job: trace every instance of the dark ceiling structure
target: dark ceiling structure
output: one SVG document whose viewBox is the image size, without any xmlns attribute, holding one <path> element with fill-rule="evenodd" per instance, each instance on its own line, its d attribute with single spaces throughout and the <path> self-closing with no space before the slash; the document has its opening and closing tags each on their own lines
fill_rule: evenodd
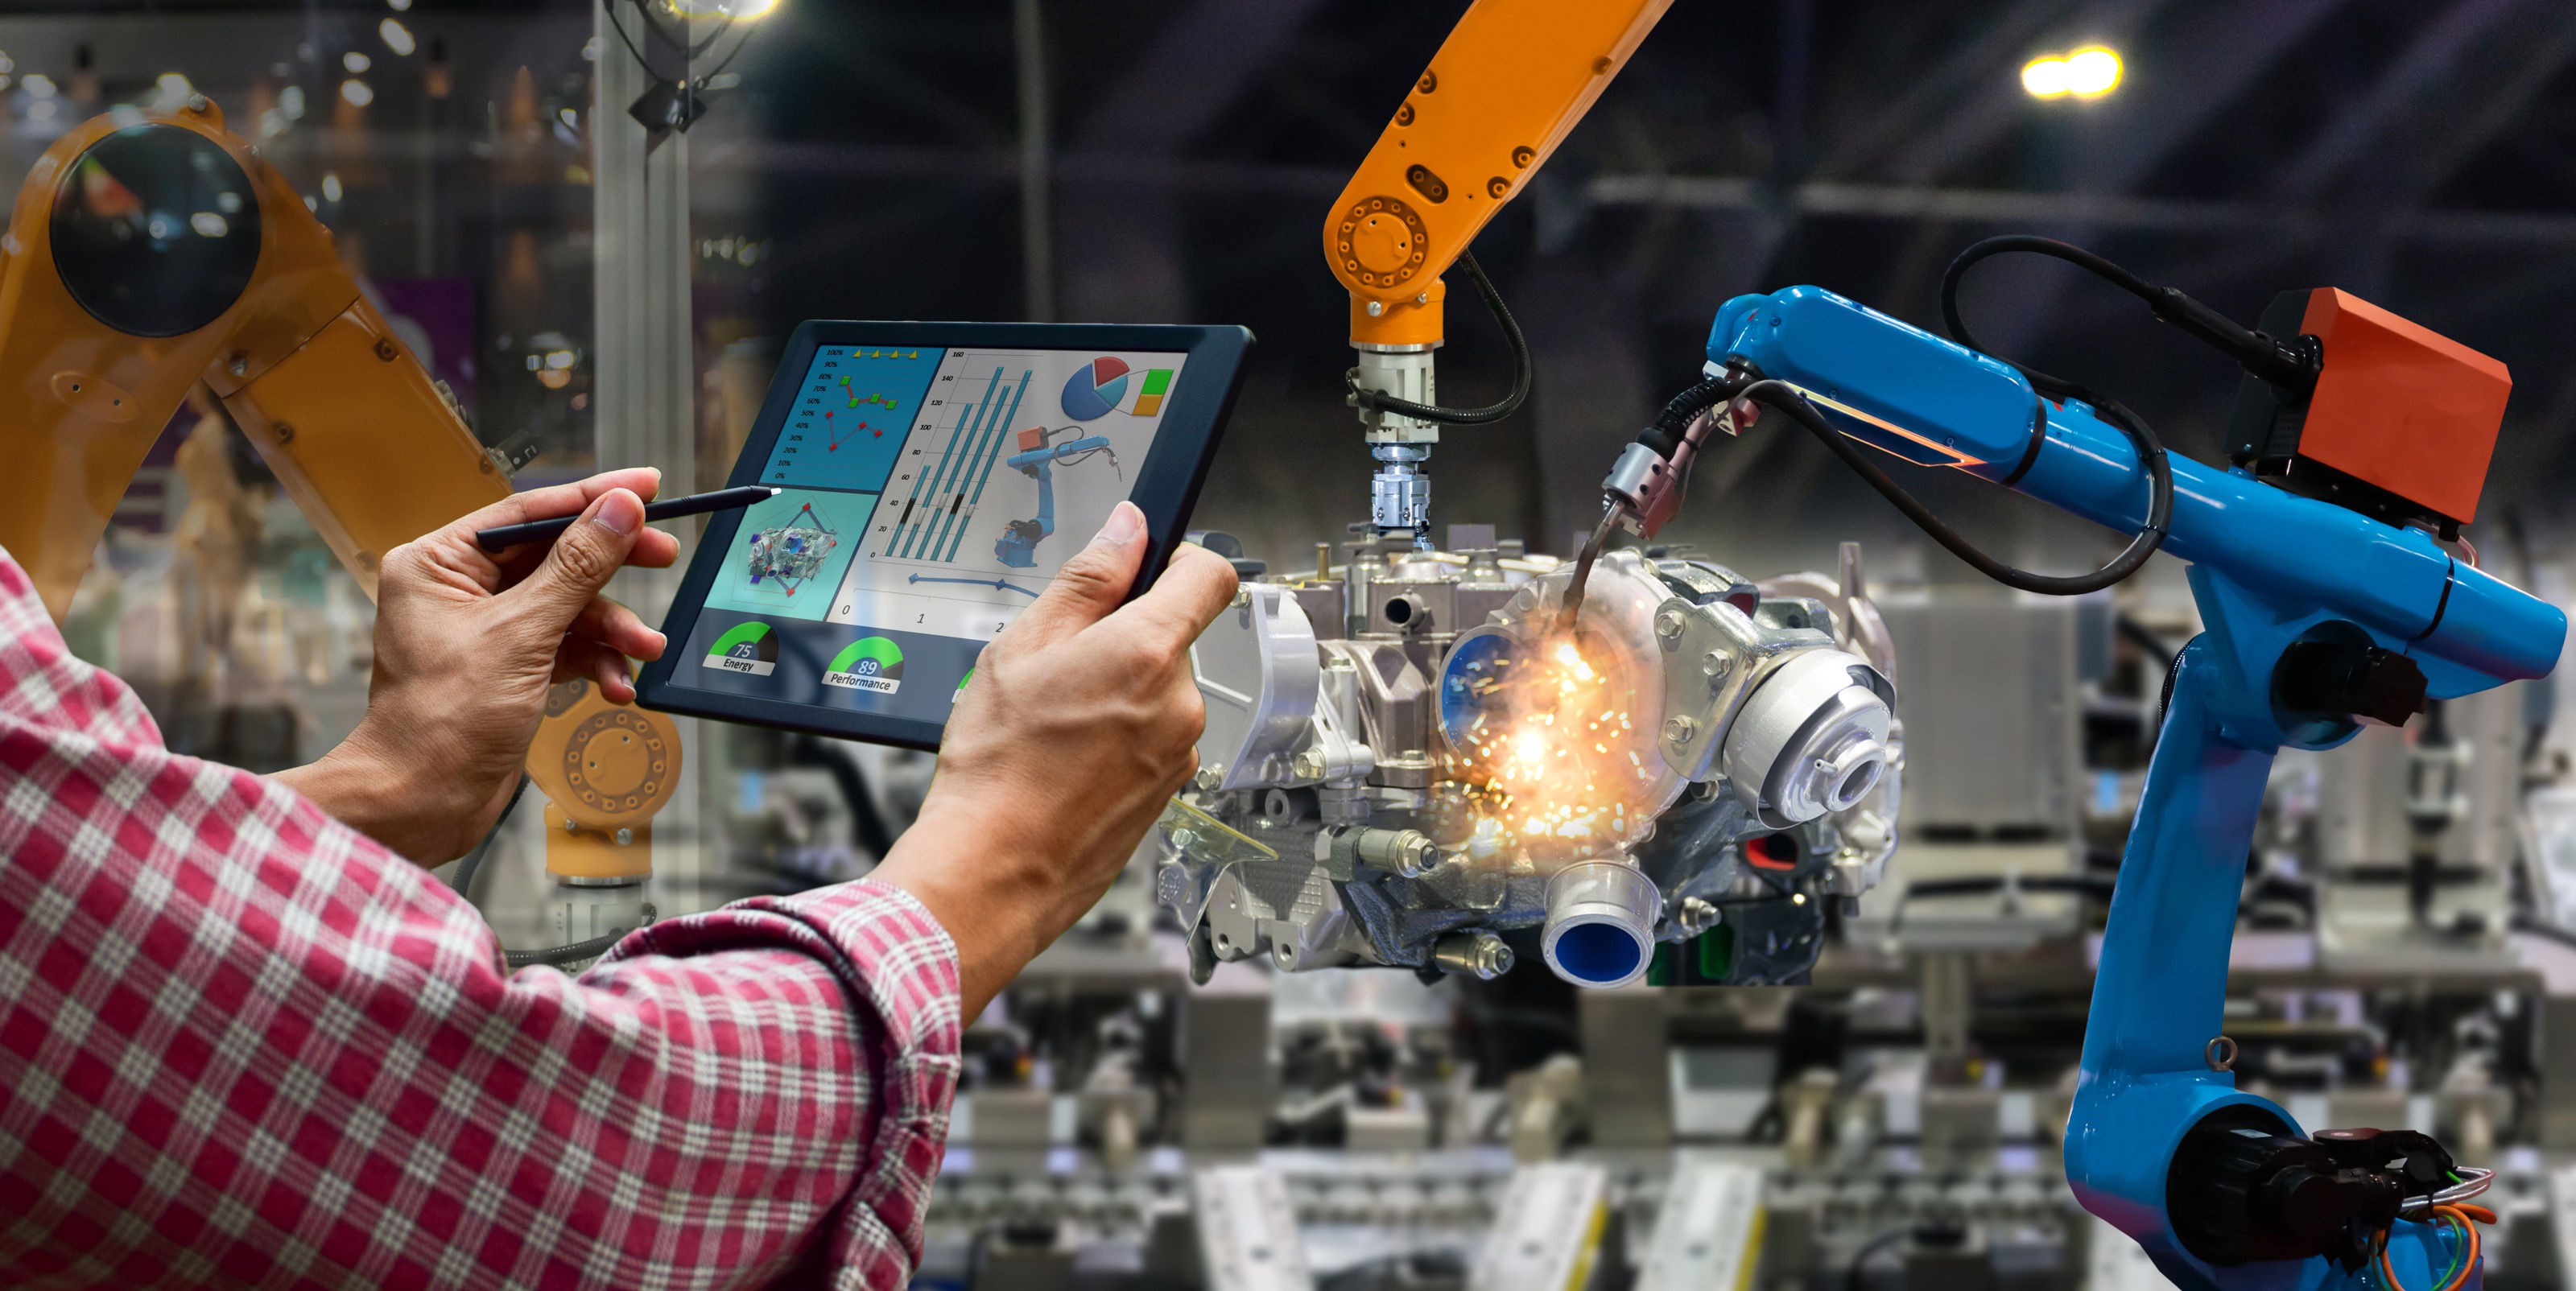
<svg viewBox="0 0 2576 1291">
<path fill-rule="evenodd" d="M 2518 377 L 2490 508 L 2536 518 L 2552 507 L 2576 416 L 2576 373 L 2556 360 L 2576 339 L 2563 298 L 2576 284 L 2576 9 L 2557 0 L 1874 0 L 1713 5 L 1683 0 L 1480 249 L 1537 347 L 1541 382 L 1529 413 L 1444 449 L 1443 511 L 1524 529 L 1543 550 L 1588 513 L 1592 479 L 1652 407 L 1695 376 L 1707 319 L 1732 294 L 1813 281 L 1928 327 L 1946 261 L 1977 237 L 2026 230 L 2077 241 L 2249 320 L 2282 288 L 2340 285 L 2505 359 Z M 1211 507 L 1325 507 L 1305 528 L 1329 538 L 1352 505 L 1349 481 L 1309 479 L 1360 450 L 1339 396 L 1342 303 L 1319 257 L 1320 214 L 1464 6 L 1313 0 L 1169 0 L 1043 6 L 1044 169 L 1025 156 L 1012 4 L 790 5 L 761 53 L 768 208 L 783 252 L 780 319 L 819 314 L 1022 316 L 1048 295 L 1059 318 L 1244 321 L 1261 336 L 1261 369 Z M 2051 264 L 1997 264 L 1972 279 L 1967 306 L 1995 348 L 2125 395 L 2181 450 L 2211 459 L 2235 373 L 2119 296 Z M 1814 446 L 1762 431 L 1717 461 L 1699 504 L 1747 523 L 1897 532 Z M 2025 58 L 2096 41 L 2122 52 L 2125 82 L 2099 101 L 2034 100 L 2017 78 Z M 1500 346 L 1487 323 L 1462 314 L 1442 369 L 1466 399 L 1501 383 Z M 1022 233 L 1023 186 L 1042 173 L 1051 221 L 1049 292 L 1031 293 Z M 2082 534 L 1984 494 L 1946 490 L 2048 546 Z"/>
</svg>

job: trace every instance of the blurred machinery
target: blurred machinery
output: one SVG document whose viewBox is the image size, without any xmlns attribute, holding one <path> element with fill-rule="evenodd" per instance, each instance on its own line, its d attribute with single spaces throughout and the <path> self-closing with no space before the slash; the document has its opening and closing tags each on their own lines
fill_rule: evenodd
<svg viewBox="0 0 2576 1291">
<path fill-rule="evenodd" d="M 2317 759 L 2313 831 L 2319 952 L 2325 965 L 2387 968 L 2416 963 L 2461 963 L 2499 969 L 2513 962 L 2508 935 L 2513 909 L 2513 866 L 2520 834 L 2528 730 L 2523 697 L 2515 686 L 2433 705 L 2419 729 L 2369 731 L 2332 757 Z"/>
</svg>

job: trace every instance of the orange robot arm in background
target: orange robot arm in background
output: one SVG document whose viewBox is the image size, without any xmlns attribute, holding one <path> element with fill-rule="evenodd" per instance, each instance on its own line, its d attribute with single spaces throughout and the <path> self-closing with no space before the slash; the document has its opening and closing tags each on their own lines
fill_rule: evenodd
<svg viewBox="0 0 2576 1291">
<path fill-rule="evenodd" d="M 466 427 L 451 399 L 362 294 L 324 227 L 278 171 L 226 128 L 219 108 L 197 96 L 180 112 L 103 115 L 62 136 L 31 169 L 0 247 L 0 544 L 30 573 L 51 615 L 63 618 L 115 508 L 154 442 L 196 383 L 207 383 L 344 566 L 372 598 L 381 554 L 509 494 L 508 468 Z M 532 776 L 581 826 L 549 833 L 594 834 L 625 852 L 676 784 L 680 742 L 664 715 L 612 708 L 588 685 L 559 689 L 527 762 Z M 586 855 L 581 869 L 649 864 L 649 849 L 614 864 Z"/>
<path fill-rule="evenodd" d="M 1492 216 L 1521 189 L 1595 101 L 1667 9 L 1672 0 L 1476 0 L 1456 25 L 1330 210 L 1322 230 L 1326 258 L 1348 291 L 1350 339 L 1359 356 L 1349 380 L 1370 452 L 1381 463 L 1372 481 L 1371 522 L 1380 537 L 1409 533 L 1416 547 L 1429 547 L 1430 481 L 1423 469 L 1443 423 L 1486 423 L 1511 414 L 1528 391 L 1527 348 L 1472 260 L 1467 267 L 1505 324 L 1515 350 L 1514 392 L 1501 403 L 1479 409 L 1442 408 L 1437 401 L 1433 354 L 1443 340 L 1446 288 L 1441 278 Z"/>
<path fill-rule="evenodd" d="M 1323 228 L 1326 257 L 1351 296 L 1350 335 L 1354 345 L 1438 344 L 1443 337 L 1441 275 L 1507 201 L 1519 191 L 1590 108 L 1670 5 L 1671 0 L 1477 0 L 1453 29 L 1333 206 Z"/>
<path fill-rule="evenodd" d="M 191 108 L 125 124 L 100 116 L 60 138 L 31 169 L 0 250 L 0 494 L 0 541 L 31 574 L 51 614 L 62 617 L 116 505 L 151 446 L 194 383 L 206 381 L 343 564 L 372 595 L 381 553 L 508 494 L 510 481 L 338 259 L 331 236 L 277 171 L 225 127 L 219 110 L 200 97 Z"/>
</svg>

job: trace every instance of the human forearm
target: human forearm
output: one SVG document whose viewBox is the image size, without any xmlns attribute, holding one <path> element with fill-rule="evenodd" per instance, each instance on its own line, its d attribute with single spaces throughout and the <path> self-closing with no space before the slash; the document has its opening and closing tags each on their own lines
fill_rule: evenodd
<svg viewBox="0 0 2576 1291">
<path fill-rule="evenodd" d="M 1024 865 L 1010 852 L 1045 854 L 1043 840 L 1017 841 L 996 821 L 933 805 L 901 837 L 870 879 L 910 893 L 940 922 L 957 948 L 963 1015 L 974 1018 L 1031 961 L 1097 901 L 1107 881 Z"/>
<path fill-rule="evenodd" d="M 393 756 L 372 715 L 352 736 L 311 764 L 276 772 L 271 778 L 321 806 L 329 815 L 419 865 L 435 866 L 463 854 L 478 840 L 467 827 L 481 818 L 481 803 L 459 777 L 440 771 L 437 753 L 416 746 L 410 758 Z"/>
<path fill-rule="evenodd" d="M 1183 545 L 1151 591 L 1128 603 L 1146 545 L 1141 512 L 1122 502 L 1092 542 L 1061 567 L 1045 594 L 985 650 L 948 723 L 937 773 L 919 819 L 872 877 L 911 892 L 943 923 L 958 946 L 967 1016 L 973 1016 L 1031 960 L 1100 898 L 1173 794 L 1192 776 L 1205 713 L 1188 665 L 1188 645 L 1236 592 L 1236 576 L 1224 560 L 1196 546 Z"/>
</svg>

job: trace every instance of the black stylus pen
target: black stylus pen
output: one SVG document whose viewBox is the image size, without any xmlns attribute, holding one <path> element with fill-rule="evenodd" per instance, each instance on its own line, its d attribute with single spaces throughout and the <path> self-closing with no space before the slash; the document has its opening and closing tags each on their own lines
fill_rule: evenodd
<svg viewBox="0 0 2576 1291">
<path fill-rule="evenodd" d="M 779 488 L 754 486 L 728 489 L 650 503 L 645 506 L 645 520 L 649 522 L 748 506 L 781 493 Z M 580 516 L 576 515 L 496 527 L 477 531 L 477 544 L 487 552 L 497 554 L 511 546 L 558 537 Z"/>
</svg>

